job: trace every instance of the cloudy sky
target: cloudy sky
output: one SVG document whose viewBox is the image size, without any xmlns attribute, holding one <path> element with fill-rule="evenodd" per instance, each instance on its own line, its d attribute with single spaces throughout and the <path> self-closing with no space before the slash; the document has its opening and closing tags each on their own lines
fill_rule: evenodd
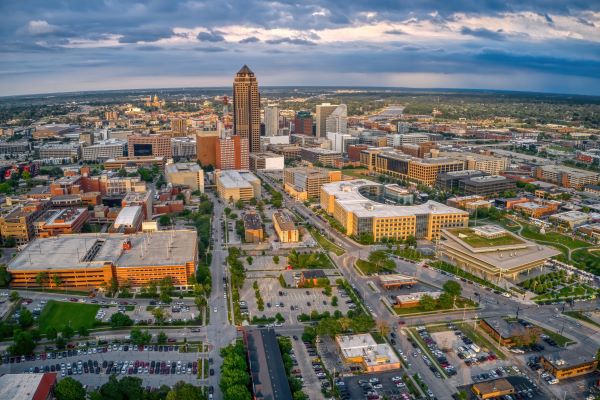
<svg viewBox="0 0 600 400">
<path fill-rule="evenodd" d="M 245 63 L 253 69 L 262 85 L 322 85 L 469 88 L 518 90 L 600 95 L 600 0 L 410 0 L 297 0 L 293 1 L 245 0 L 182 1 L 172 0 L 129 1 L 123 0 L 0 0 L 0 95 L 107 89 L 177 87 L 229 86 L 236 71 Z"/>
</svg>

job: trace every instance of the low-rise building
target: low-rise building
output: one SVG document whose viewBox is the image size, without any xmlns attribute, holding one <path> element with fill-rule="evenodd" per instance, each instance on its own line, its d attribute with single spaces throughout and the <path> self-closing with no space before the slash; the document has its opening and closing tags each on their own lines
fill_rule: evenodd
<svg viewBox="0 0 600 400">
<path fill-rule="evenodd" d="M 511 347 L 521 344 L 527 344 L 539 336 L 541 329 L 534 326 L 527 327 L 516 321 L 512 321 L 499 317 L 489 317 L 489 318 L 480 319 L 479 326 L 491 336 L 495 341 L 502 346 Z"/>
<path fill-rule="evenodd" d="M 81 152 L 81 147 L 79 143 L 48 143 L 40 146 L 39 151 L 39 159 L 70 159 L 74 161 L 80 160 Z"/>
<path fill-rule="evenodd" d="M 301 272 L 300 277 L 297 284 L 298 287 L 309 287 L 320 286 L 322 280 L 328 280 L 328 279 L 324 271 L 319 269 L 311 269 L 309 270 L 305 270 Z"/>
<path fill-rule="evenodd" d="M 249 212 L 243 215 L 244 233 L 244 241 L 248 243 L 258 243 L 264 241 L 264 232 L 261 221 L 260 217 L 257 213 Z"/>
<path fill-rule="evenodd" d="M 438 291 L 428 291 L 426 292 L 414 292 L 407 294 L 403 294 L 395 296 L 395 300 L 393 306 L 399 308 L 410 308 L 419 306 L 420 302 L 424 296 L 429 296 L 435 299 L 439 298 L 442 292 Z"/>
<path fill-rule="evenodd" d="M 115 220 L 111 231 L 114 232 L 126 233 L 127 234 L 139 232 L 141 229 L 144 218 L 144 213 L 142 207 L 138 205 L 131 205 L 122 208 Z"/>
<path fill-rule="evenodd" d="M 340 335 L 336 336 L 335 340 L 341 356 L 344 363 L 357 365 L 361 366 L 364 371 L 369 373 L 396 370 L 401 368 L 400 361 L 394 350 L 386 343 L 378 344 L 368 332 L 367 334 L 347 335 Z"/>
<path fill-rule="evenodd" d="M 579 226 L 584 225 L 590 220 L 590 214 L 578 211 L 570 211 L 561 213 L 550 215 L 549 219 L 557 223 L 557 224 L 565 226 L 572 230 Z"/>
<path fill-rule="evenodd" d="M 204 192 L 204 170 L 196 163 L 175 163 L 166 165 L 165 170 L 166 181 L 174 185 L 183 185 L 188 186 L 191 190 L 196 191 Z"/>
<path fill-rule="evenodd" d="M 251 153 L 249 156 L 249 164 L 250 170 L 254 171 L 261 170 L 284 170 L 284 157 L 285 156 L 270 152 L 262 152 L 260 153 Z"/>
<path fill-rule="evenodd" d="M 260 179 L 250 172 L 246 171 L 227 170 L 216 172 L 216 183 L 218 196 L 225 201 L 231 202 L 235 202 L 239 200 L 247 201 L 260 195 L 261 191 L 261 183 Z"/>
<path fill-rule="evenodd" d="M 454 171 L 443 173 L 438 174 L 436 180 L 435 185 L 438 189 L 450 192 L 455 192 L 459 190 L 459 185 L 462 180 L 483 176 L 487 176 L 490 175 L 482 171 L 474 170 L 461 170 L 459 171 Z"/>
<path fill-rule="evenodd" d="M 399 274 L 385 274 L 378 276 L 380 285 L 386 289 L 396 289 L 406 287 L 410 288 L 418 283 L 415 277 Z"/>
<path fill-rule="evenodd" d="M 550 258 L 561 254 L 556 249 L 525 240 L 498 226 L 492 225 L 485 225 L 471 228 L 442 229 L 442 239 L 438 245 L 443 259 L 469 272 L 489 280 L 498 279 L 505 277 L 516 278 L 519 274 L 542 266 Z"/>
<path fill-rule="evenodd" d="M 50 400 L 54 399 L 54 388 L 57 383 L 57 372 L 47 372 L 45 373 L 38 373 L 34 374 L 30 373 L 13 373 L 0 376 L 0 399 L 21 400 Z"/>
<path fill-rule="evenodd" d="M 157 156 L 133 156 L 129 155 L 128 157 L 118 157 L 113 159 L 109 159 L 105 161 L 103 165 L 106 170 L 113 170 L 128 169 L 133 168 L 137 169 L 141 167 L 151 169 L 156 165 L 160 171 L 164 171 L 166 160 L 165 162 L 165 157 Z"/>
<path fill-rule="evenodd" d="M 290 215 L 284 212 L 274 212 L 273 215 L 273 225 L 276 232 L 281 243 L 291 243 L 299 241 L 299 231 Z"/>
<path fill-rule="evenodd" d="M 498 175 L 491 175 L 489 176 L 485 176 L 473 177 L 461 180 L 459 183 L 459 190 L 463 192 L 466 195 L 479 195 L 488 197 L 489 196 L 498 195 L 504 192 L 516 190 L 516 183 L 514 180 Z"/>
<path fill-rule="evenodd" d="M 484 400 L 489 399 L 501 398 L 503 396 L 508 396 L 514 394 L 515 390 L 508 380 L 503 378 L 494 380 L 482 382 L 474 384 L 471 388 L 472 392 L 480 399 Z"/>
<path fill-rule="evenodd" d="M 44 212 L 50 207 L 51 203 L 48 201 L 32 201 L 22 205 L 17 206 L 10 210 L 6 215 L 0 216 L 0 234 L 3 239 L 14 238 L 17 245 L 21 245 L 26 243 L 33 239 L 35 235 L 34 221 Z"/>
<path fill-rule="evenodd" d="M 560 202 L 551 200 L 546 200 L 542 201 L 530 201 L 516 204 L 512 207 L 516 211 L 521 212 L 533 218 L 539 218 L 547 215 L 551 215 L 557 212 L 561 204 Z"/>
<path fill-rule="evenodd" d="M 301 159 L 313 164 L 318 165 L 330 167 L 338 166 L 341 162 L 341 153 L 336 151 L 320 148 L 300 148 L 300 155 Z"/>
<path fill-rule="evenodd" d="M 89 213 L 87 208 L 65 208 L 63 209 L 53 209 L 45 211 L 34 223 L 34 227 L 37 236 L 42 237 L 56 236 L 62 234 L 69 234 L 81 232 L 84 225 L 89 219 Z"/>
<path fill-rule="evenodd" d="M 598 360 L 595 359 L 596 349 L 591 349 L 586 346 L 583 348 L 573 350 L 544 354 L 540 360 L 541 365 L 553 375 L 557 379 L 564 379 L 584 375 L 596 371 L 598 366 Z"/>
</svg>

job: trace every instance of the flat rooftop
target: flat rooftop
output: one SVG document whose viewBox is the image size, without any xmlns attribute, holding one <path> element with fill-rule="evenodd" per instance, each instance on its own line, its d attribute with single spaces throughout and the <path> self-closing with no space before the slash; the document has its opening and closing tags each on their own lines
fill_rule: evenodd
<svg viewBox="0 0 600 400">
<path fill-rule="evenodd" d="M 252 188 L 251 182 L 259 180 L 254 174 L 248 171 L 225 170 L 220 172 L 219 173 L 217 178 L 223 187 L 227 189 L 244 188 Z"/>
<path fill-rule="evenodd" d="M 353 213 L 359 217 L 386 217 L 409 216 L 428 214 L 459 214 L 468 215 L 468 212 L 433 201 L 428 201 L 424 204 L 408 206 L 399 206 L 379 203 L 366 198 L 358 191 L 362 187 L 383 185 L 370 181 L 358 179 L 359 180 L 342 181 L 329 183 L 322 186 L 322 190 L 335 197 L 339 205 L 347 211 Z"/>
<path fill-rule="evenodd" d="M 170 230 L 126 235 L 118 233 L 63 235 L 47 238 L 36 238 L 11 260 L 7 268 L 12 271 L 72 269 L 99 268 L 108 263 L 120 267 L 159 266 L 182 265 L 188 262 L 195 262 L 197 247 L 197 234 L 195 230 Z M 123 250 L 123 244 L 126 240 L 130 240 L 132 246 L 130 250 Z"/>
<path fill-rule="evenodd" d="M 48 374 L 41 373 L 37 374 L 19 373 L 21 374 L 7 374 L 0 376 L 0 399 L 21 400 L 34 400 L 37 390 L 40 389 L 40 394 L 42 394 L 45 388 L 49 392 L 51 382 L 55 379 L 56 373 Z"/>
<path fill-rule="evenodd" d="M 371 366 L 387 364 L 399 363 L 399 359 L 395 352 L 387 343 L 381 344 L 376 343 L 371 334 L 344 335 L 339 335 L 335 338 L 337 343 L 344 358 L 356 358 L 361 357 L 366 365 Z"/>
<path fill-rule="evenodd" d="M 561 369 L 565 369 L 585 363 L 592 362 L 596 359 L 595 357 L 596 349 L 580 345 L 575 347 L 571 347 L 567 350 L 560 350 L 543 354 L 543 357 L 556 368 Z"/>
<path fill-rule="evenodd" d="M 202 168 L 196 163 L 175 163 L 173 164 L 169 164 L 165 166 L 165 172 L 171 174 L 181 172 L 197 172 Z"/>
<path fill-rule="evenodd" d="M 245 229 L 249 229 L 254 230 L 261 229 L 262 227 L 260 216 L 256 213 L 246 213 L 243 217 L 244 227 Z"/>
<path fill-rule="evenodd" d="M 590 217 L 589 213 L 586 213 L 578 211 L 567 211 L 569 212 L 565 212 L 552 215 L 551 218 L 555 218 L 564 221 L 571 221 L 586 220 L 590 218 Z"/>
<path fill-rule="evenodd" d="M 60 226 L 64 225 L 67 226 L 71 224 L 81 217 L 85 213 L 87 212 L 87 208 L 68 208 L 66 209 L 54 209 L 45 211 L 38 219 L 38 221 L 44 221 L 45 225 Z"/>
<path fill-rule="evenodd" d="M 292 218 L 287 214 L 283 212 L 277 212 L 273 213 L 273 219 L 275 219 L 282 230 L 294 230 L 296 227 Z"/>
<path fill-rule="evenodd" d="M 400 274 L 386 274 L 382 275 L 378 275 L 379 279 L 382 284 L 386 284 L 402 282 L 415 282 L 416 278 L 412 276 Z"/>
<path fill-rule="evenodd" d="M 428 291 L 426 292 L 415 292 L 408 294 L 396 295 L 396 299 L 399 303 L 410 302 L 416 302 L 420 301 L 423 297 L 423 296 L 428 295 L 435 299 L 439 298 L 442 293 L 443 292 L 437 291 Z"/>
</svg>

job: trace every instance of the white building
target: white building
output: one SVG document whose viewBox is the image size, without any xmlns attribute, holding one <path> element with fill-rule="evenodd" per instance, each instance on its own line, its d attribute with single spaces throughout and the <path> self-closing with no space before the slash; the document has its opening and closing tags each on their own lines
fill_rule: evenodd
<svg viewBox="0 0 600 400">
<path fill-rule="evenodd" d="M 279 107 L 276 105 L 268 105 L 264 107 L 264 110 L 265 136 L 269 137 L 270 136 L 277 136 L 279 128 Z"/>
<path fill-rule="evenodd" d="M 110 159 L 121 157 L 123 157 L 127 146 L 127 142 L 122 140 L 114 139 L 108 139 L 89 146 L 83 147 L 82 152 L 82 157 L 84 161 L 101 162 Z"/>
<path fill-rule="evenodd" d="M 259 170 L 284 170 L 284 156 L 270 152 L 263 152 L 261 153 L 251 153 L 249 157 L 250 170 L 254 171 Z"/>
<path fill-rule="evenodd" d="M 195 159 L 197 150 L 195 137 L 175 137 L 171 139 L 172 147 L 172 151 L 173 157 L 188 158 Z"/>
<path fill-rule="evenodd" d="M 326 122 L 326 132 L 332 132 L 346 134 L 347 132 L 347 106 L 344 104 L 340 104 L 342 105 L 337 106 L 333 112 L 327 117 Z"/>
<path fill-rule="evenodd" d="M 327 132 L 327 137 L 331 142 L 331 149 L 342 154 L 348 153 L 347 152 L 348 145 L 353 144 L 359 144 L 360 139 L 349 134 L 340 133 L 336 132 Z"/>
</svg>

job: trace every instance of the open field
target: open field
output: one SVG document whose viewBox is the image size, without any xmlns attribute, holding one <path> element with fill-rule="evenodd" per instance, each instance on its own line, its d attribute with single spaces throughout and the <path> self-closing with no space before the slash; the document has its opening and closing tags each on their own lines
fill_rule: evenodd
<svg viewBox="0 0 600 400">
<path fill-rule="evenodd" d="M 391 260 L 386 260 L 380 267 L 373 263 L 362 259 L 356 260 L 356 267 L 365 275 L 372 275 L 384 271 L 394 271 L 395 267 L 395 263 Z"/>
<path fill-rule="evenodd" d="M 511 235 L 506 235 L 494 238 L 486 238 L 478 235 L 474 233 L 472 229 L 468 228 L 460 228 L 458 229 L 453 229 L 448 231 L 454 235 L 454 236 L 458 237 L 466 243 L 471 246 L 475 248 L 490 247 L 512 245 L 521 244 L 525 242 Z"/>
<path fill-rule="evenodd" d="M 75 330 L 82 326 L 88 328 L 92 328 L 96 322 L 95 318 L 96 314 L 100 307 L 99 305 L 66 302 L 61 302 L 50 300 L 46 305 L 42 311 L 38 321 L 40 330 L 44 332 L 50 327 L 60 330 L 65 326 L 69 325 Z"/>
</svg>

